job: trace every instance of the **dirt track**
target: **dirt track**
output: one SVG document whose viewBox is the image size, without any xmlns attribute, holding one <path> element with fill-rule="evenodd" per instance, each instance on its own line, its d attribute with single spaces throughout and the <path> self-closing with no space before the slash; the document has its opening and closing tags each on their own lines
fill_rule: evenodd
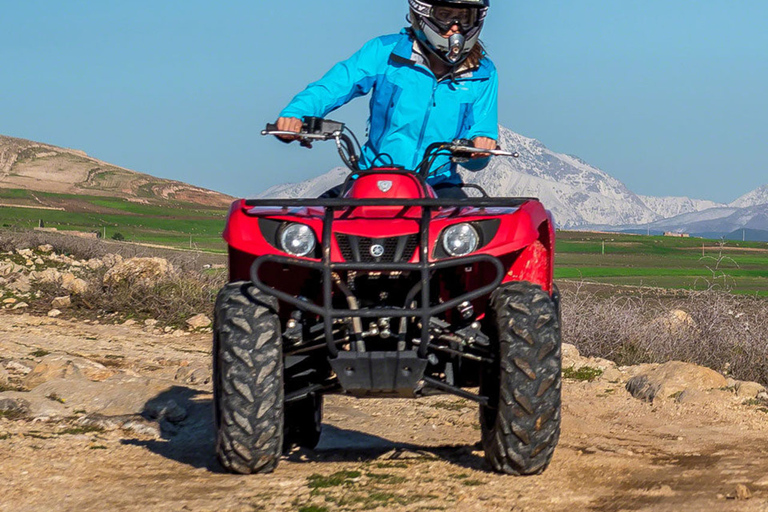
<svg viewBox="0 0 768 512">
<path fill-rule="evenodd" d="M 458 398 L 436 397 L 416 401 L 384 400 L 363 401 L 333 396 L 326 401 L 324 431 L 317 451 L 293 451 L 272 475 L 246 477 L 223 474 L 214 459 L 210 388 L 183 389 L 188 416 L 173 435 L 165 428 L 160 439 L 121 430 L 75 434 L 62 433 L 71 423 L 0 419 L 0 511 L 56 510 L 161 510 L 165 511 L 346 510 L 582 511 L 768 511 L 768 415 L 714 391 L 711 402 L 686 404 L 667 402 L 651 405 L 632 398 L 620 383 L 566 381 L 564 385 L 563 433 L 551 467 L 541 476 L 520 478 L 489 473 L 477 444 L 479 437 L 475 406 Z M 0 354 L 4 359 L 26 357 L 36 349 L 82 355 L 96 359 L 119 352 L 122 366 L 155 378 L 172 375 L 168 362 L 208 363 L 209 335 L 178 337 L 148 334 L 135 327 L 110 327 L 0 313 Z M 738 484 L 747 485 L 751 499 L 736 499 Z"/>
</svg>

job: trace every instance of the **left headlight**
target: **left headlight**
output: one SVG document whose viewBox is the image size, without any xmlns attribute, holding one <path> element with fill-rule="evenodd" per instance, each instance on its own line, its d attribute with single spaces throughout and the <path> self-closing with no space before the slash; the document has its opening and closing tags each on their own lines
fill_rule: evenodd
<svg viewBox="0 0 768 512">
<path fill-rule="evenodd" d="M 279 235 L 279 241 L 282 250 L 292 255 L 301 257 L 306 256 L 314 251 L 316 244 L 316 238 L 311 228 L 307 225 L 295 223 L 291 223 L 282 228 Z"/>
<path fill-rule="evenodd" d="M 464 256 L 473 252 L 478 248 L 479 242 L 479 236 L 476 229 L 471 225 L 467 223 L 452 225 L 445 230 L 442 237 L 443 248 L 450 256 L 457 257 Z"/>
</svg>

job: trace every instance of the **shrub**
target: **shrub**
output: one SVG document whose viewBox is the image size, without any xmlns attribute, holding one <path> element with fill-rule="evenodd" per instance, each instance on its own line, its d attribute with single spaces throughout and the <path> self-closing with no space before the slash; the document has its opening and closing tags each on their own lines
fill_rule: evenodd
<svg viewBox="0 0 768 512">
<path fill-rule="evenodd" d="M 587 357 L 602 357 L 624 365 L 678 360 L 706 366 L 730 375 L 738 379 L 768 383 L 768 301 L 757 297 L 733 295 L 722 291 L 686 291 L 673 294 L 666 290 L 637 289 L 630 295 L 603 295 L 584 286 L 564 286 L 562 301 L 563 340 L 574 345 Z M 688 322 L 670 317 L 670 311 L 677 309 L 684 311 L 691 317 Z"/>
<path fill-rule="evenodd" d="M 119 241 L 124 241 L 125 239 L 124 235 L 123 234 L 119 232 L 115 232 L 111 237 L 112 240 Z"/>
</svg>

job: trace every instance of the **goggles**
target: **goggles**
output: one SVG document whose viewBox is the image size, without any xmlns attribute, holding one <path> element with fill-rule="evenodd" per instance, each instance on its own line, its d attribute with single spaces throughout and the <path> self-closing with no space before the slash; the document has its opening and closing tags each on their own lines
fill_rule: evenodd
<svg viewBox="0 0 768 512">
<path fill-rule="evenodd" d="M 475 8 L 462 8 L 443 6 L 435 6 L 431 8 L 430 16 L 431 20 L 444 32 L 448 32 L 454 25 L 458 25 L 462 33 L 475 27 L 478 21 L 479 9 Z"/>
</svg>

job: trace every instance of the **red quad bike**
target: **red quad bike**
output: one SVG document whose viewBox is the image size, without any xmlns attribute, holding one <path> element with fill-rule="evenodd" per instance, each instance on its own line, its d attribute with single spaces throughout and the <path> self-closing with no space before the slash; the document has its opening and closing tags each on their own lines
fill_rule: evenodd
<svg viewBox="0 0 768 512">
<path fill-rule="evenodd" d="M 314 449 L 320 437 L 323 395 L 339 392 L 357 397 L 420 397 L 443 392 L 478 402 L 482 442 L 488 464 L 496 471 L 517 475 L 538 474 L 547 468 L 559 438 L 561 397 L 561 347 L 559 297 L 553 283 L 554 228 L 552 216 L 536 198 L 490 198 L 477 186 L 483 197 L 440 199 L 425 181 L 436 156 L 449 154 L 457 162 L 481 151 L 464 140 L 430 145 L 421 166 L 412 172 L 395 166 L 359 169 L 359 144 L 342 123 L 306 117 L 300 141 L 335 140 L 343 160 L 352 171 L 337 199 L 239 199 L 232 204 L 223 236 L 229 246 L 230 282 L 219 292 L 215 308 L 213 360 L 217 456 L 226 470 L 238 473 L 273 472 L 281 455 L 296 445 Z M 262 135 L 285 135 L 270 124 Z M 492 155 L 518 156 L 498 149 Z"/>
</svg>

